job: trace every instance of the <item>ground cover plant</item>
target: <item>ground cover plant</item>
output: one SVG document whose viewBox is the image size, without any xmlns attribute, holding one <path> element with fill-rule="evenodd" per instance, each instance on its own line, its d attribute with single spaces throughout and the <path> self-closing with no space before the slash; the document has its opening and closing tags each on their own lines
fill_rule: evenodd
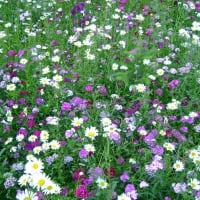
<svg viewBox="0 0 200 200">
<path fill-rule="evenodd" d="M 200 44 L 200 1 L 148 0 L 105 0 L 101 1 L 91 0 L 83 1 L 73 0 L 0 0 L 0 178 L 0 199 L 35 200 L 73 200 L 77 199 L 106 200 L 142 200 L 146 199 L 155 200 L 200 200 L 200 108 L 199 104 L 200 86 L 199 50 Z"/>
</svg>

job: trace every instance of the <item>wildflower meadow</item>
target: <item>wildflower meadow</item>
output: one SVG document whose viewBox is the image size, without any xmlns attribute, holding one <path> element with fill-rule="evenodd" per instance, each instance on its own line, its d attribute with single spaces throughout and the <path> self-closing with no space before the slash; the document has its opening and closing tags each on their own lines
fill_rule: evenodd
<svg viewBox="0 0 200 200">
<path fill-rule="evenodd" d="M 0 0 L 0 199 L 5 200 L 149 200 L 200 200 L 200 1 L 174 0 L 87 0 L 83 1 L 75 0 Z"/>
</svg>

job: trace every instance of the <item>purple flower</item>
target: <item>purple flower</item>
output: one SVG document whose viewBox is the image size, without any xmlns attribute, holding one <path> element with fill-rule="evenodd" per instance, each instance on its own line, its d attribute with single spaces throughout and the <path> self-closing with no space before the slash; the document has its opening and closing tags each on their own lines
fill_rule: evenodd
<svg viewBox="0 0 200 200">
<path fill-rule="evenodd" d="M 183 125 L 180 129 L 183 133 L 187 133 L 188 131 L 188 127 L 184 126 Z"/>
<path fill-rule="evenodd" d="M 91 176 L 90 175 L 88 179 L 84 179 L 83 182 L 84 185 L 87 186 L 91 185 L 93 181 L 93 177 Z"/>
<path fill-rule="evenodd" d="M 120 2 L 118 3 L 122 4 L 126 4 L 127 2 L 127 0 L 120 0 Z"/>
<path fill-rule="evenodd" d="M 89 152 L 87 150 L 83 149 L 82 148 L 79 152 L 79 157 L 82 158 L 86 158 L 89 154 Z"/>
<path fill-rule="evenodd" d="M 89 172 L 89 173 L 93 178 L 97 178 L 103 174 L 103 169 L 99 167 L 95 167 L 97 168 L 90 168 L 88 172 Z"/>
<path fill-rule="evenodd" d="M 172 130 L 172 134 L 178 141 L 180 143 L 187 140 L 186 137 L 181 134 L 178 130 L 174 129 Z"/>
<path fill-rule="evenodd" d="M 195 126 L 194 127 L 195 131 L 199 133 L 200 131 L 200 124 L 199 124 Z"/>
<path fill-rule="evenodd" d="M 162 146 L 158 145 L 157 145 L 152 148 L 151 149 L 152 153 L 156 155 L 160 155 L 159 156 L 163 155 L 164 151 L 164 148 Z"/>
<path fill-rule="evenodd" d="M 86 178 L 85 173 L 85 169 L 83 168 L 78 168 L 78 169 L 74 171 L 73 176 L 73 180 L 76 181 L 82 181 Z"/>
<path fill-rule="evenodd" d="M 160 95 L 164 94 L 163 93 L 163 90 L 159 88 L 155 90 L 155 94 Z"/>
<path fill-rule="evenodd" d="M 198 197 L 196 198 L 200 197 L 200 190 L 196 191 L 195 192 L 195 197 Z"/>
<path fill-rule="evenodd" d="M 15 177 L 11 177 L 13 176 L 9 177 L 8 177 L 4 183 L 5 190 L 6 189 L 7 189 L 14 186 L 16 181 Z"/>
<path fill-rule="evenodd" d="M 44 101 L 41 97 L 37 97 L 36 102 L 37 105 L 41 105 Z"/>
<path fill-rule="evenodd" d="M 21 134 L 25 136 L 28 134 L 28 131 L 24 128 L 23 127 L 19 129 L 17 133 L 19 136 Z"/>
<path fill-rule="evenodd" d="M 65 136 L 67 139 L 73 137 L 74 135 L 74 130 L 66 130 L 65 132 Z"/>
<path fill-rule="evenodd" d="M 23 50 L 19 50 L 17 54 L 18 57 L 22 57 L 25 53 L 27 51 Z"/>
<path fill-rule="evenodd" d="M 126 182 L 131 178 L 129 177 L 127 172 L 123 172 L 125 173 L 121 174 L 120 179 L 122 182 Z"/>
<path fill-rule="evenodd" d="M 123 157 L 121 157 L 116 161 L 120 164 L 124 164 L 125 160 Z"/>
<path fill-rule="evenodd" d="M 199 13 L 200 11 L 200 2 L 199 1 L 195 3 L 195 8 Z"/>
<path fill-rule="evenodd" d="M 87 92 L 91 92 L 93 90 L 93 86 L 89 85 L 87 85 L 86 84 L 85 89 Z"/>
<path fill-rule="evenodd" d="M 186 183 L 175 183 L 177 184 L 173 183 L 172 186 L 175 193 L 181 193 L 187 191 L 187 187 Z"/>
<path fill-rule="evenodd" d="M 46 158 L 46 163 L 47 161 L 48 165 L 51 165 L 53 163 L 54 159 L 52 156 L 50 156 Z"/>
<path fill-rule="evenodd" d="M 65 187 L 64 186 L 61 190 L 60 195 L 62 196 L 66 196 L 68 192 L 68 189 Z"/>
<path fill-rule="evenodd" d="M 120 137 L 119 133 L 115 132 L 113 132 L 109 134 L 110 141 L 111 140 L 113 140 L 117 142 L 120 142 Z"/>
<path fill-rule="evenodd" d="M 71 10 L 71 14 L 74 15 L 84 10 L 84 7 L 85 3 L 83 2 L 78 3 L 80 4 L 75 5 L 73 9 Z"/>
<path fill-rule="evenodd" d="M 75 190 L 74 194 L 75 196 L 75 197 L 83 199 L 84 198 L 88 198 L 89 195 L 88 194 L 87 187 L 84 185 L 79 185 Z"/>
<path fill-rule="evenodd" d="M 151 163 L 150 164 L 145 166 L 145 168 L 148 174 L 150 175 L 154 175 L 159 169 L 163 169 L 164 167 L 163 161 L 161 156 L 156 155 L 156 157 L 155 155 Z"/>
<path fill-rule="evenodd" d="M 71 156 L 67 156 L 65 157 L 64 158 L 64 164 L 68 163 L 73 161 L 73 158 Z"/>
<path fill-rule="evenodd" d="M 171 198 L 169 197 L 165 197 L 164 200 L 171 200 Z"/>
<path fill-rule="evenodd" d="M 63 102 L 61 106 L 61 110 L 63 111 L 67 111 L 71 110 L 71 104 L 67 102 Z"/>
<path fill-rule="evenodd" d="M 194 118 L 188 116 L 184 116 L 182 117 L 181 117 L 180 121 L 183 122 L 190 124 L 193 124 L 194 122 Z"/>
<path fill-rule="evenodd" d="M 12 165 L 12 169 L 17 171 L 25 169 L 24 168 L 22 163 L 15 163 Z"/>
<path fill-rule="evenodd" d="M 134 185 L 132 184 L 127 184 L 125 188 L 125 192 L 127 195 L 128 196 L 132 198 L 130 199 L 136 200 L 138 195 Z"/>
<path fill-rule="evenodd" d="M 179 80 L 172 80 L 172 81 L 168 83 L 168 87 L 171 89 L 172 89 L 178 86 L 179 84 Z"/>
<path fill-rule="evenodd" d="M 101 86 L 99 87 L 98 88 L 98 92 L 104 96 L 107 96 L 107 91 L 105 86 Z"/>
</svg>

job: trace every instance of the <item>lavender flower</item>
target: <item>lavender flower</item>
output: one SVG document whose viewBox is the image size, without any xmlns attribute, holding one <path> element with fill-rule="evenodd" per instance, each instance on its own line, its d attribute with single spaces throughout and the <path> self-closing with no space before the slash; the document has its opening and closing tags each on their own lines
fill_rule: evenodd
<svg viewBox="0 0 200 200">
<path fill-rule="evenodd" d="M 187 187 L 186 183 L 173 183 L 172 186 L 175 193 L 179 193 L 186 192 L 187 191 Z"/>
<path fill-rule="evenodd" d="M 73 161 L 73 158 L 71 156 L 67 156 L 65 157 L 64 158 L 64 164 L 69 163 Z"/>
<path fill-rule="evenodd" d="M 121 174 L 120 179 L 122 182 L 126 182 L 130 179 L 127 172 L 123 172 L 125 173 Z"/>
<path fill-rule="evenodd" d="M 4 185 L 5 189 L 7 189 L 14 186 L 16 181 L 16 178 L 12 176 L 9 177 L 5 180 Z"/>
<path fill-rule="evenodd" d="M 25 169 L 24 168 L 23 164 L 21 163 L 15 163 L 12 165 L 12 169 L 18 171 Z"/>
</svg>

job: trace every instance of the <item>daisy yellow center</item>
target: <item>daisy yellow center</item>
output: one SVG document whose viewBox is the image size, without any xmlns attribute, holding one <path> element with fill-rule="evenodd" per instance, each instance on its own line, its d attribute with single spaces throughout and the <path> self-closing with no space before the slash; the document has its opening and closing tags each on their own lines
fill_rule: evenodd
<svg viewBox="0 0 200 200">
<path fill-rule="evenodd" d="M 178 169 L 182 168 L 181 167 L 181 165 L 180 164 L 176 164 L 175 168 Z"/>
<path fill-rule="evenodd" d="M 38 185 L 42 187 L 45 183 L 45 180 L 43 179 L 39 179 L 38 181 Z"/>
<path fill-rule="evenodd" d="M 25 197 L 24 200 L 31 200 L 31 198 L 27 197 Z"/>
<path fill-rule="evenodd" d="M 196 164 L 200 164 L 200 159 L 196 159 L 195 162 Z"/>
<path fill-rule="evenodd" d="M 195 183 L 191 183 L 191 187 L 194 188 L 196 187 L 196 184 Z"/>
<path fill-rule="evenodd" d="M 101 181 L 99 185 L 102 187 L 106 186 L 105 185 L 105 182 L 102 181 L 102 183 Z"/>
<path fill-rule="evenodd" d="M 39 167 L 37 163 L 35 163 L 32 165 L 33 169 L 38 169 L 38 167 Z"/>
<path fill-rule="evenodd" d="M 193 157 L 197 156 L 196 152 L 192 152 L 191 155 Z"/>
<path fill-rule="evenodd" d="M 89 131 L 88 136 L 90 137 L 94 137 L 95 133 L 93 131 Z"/>
<path fill-rule="evenodd" d="M 50 184 L 47 188 L 48 191 L 49 189 L 49 191 L 53 189 L 53 188 Z"/>
</svg>

